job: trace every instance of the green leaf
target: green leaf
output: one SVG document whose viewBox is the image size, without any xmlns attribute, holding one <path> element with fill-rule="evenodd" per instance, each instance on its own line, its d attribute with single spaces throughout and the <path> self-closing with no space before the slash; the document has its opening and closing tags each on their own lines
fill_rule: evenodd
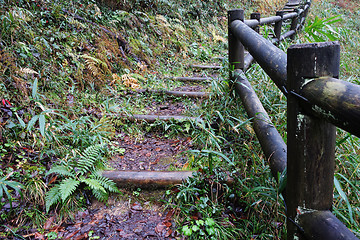
<svg viewBox="0 0 360 240">
<path fill-rule="evenodd" d="M 214 228 L 212 227 L 207 227 L 206 230 L 209 235 L 214 235 L 216 233 Z"/>
<path fill-rule="evenodd" d="M 119 191 L 117 187 L 115 182 L 113 181 L 112 180 L 100 175 L 99 173 L 93 173 L 90 177 L 94 179 L 99 182 L 100 185 L 107 190 L 111 192 L 113 192 L 118 193 Z"/>
<path fill-rule="evenodd" d="M 350 203 L 345 193 L 342 189 L 340 182 L 337 179 L 335 175 L 334 177 L 334 183 L 335 187 L 338 192 L 340 196 L 345 202 L 348 208 L 350 220 L 351 223 L 354 223 L 353 214 L 352 208 Z"/>
<path fill-rule="evenodd" d="M 92 192 L 95 197 L 98 201 L 104 202 L 107 201 L 108 197 L 108 193 L 106 192 L 100 191 L 102 190 L 97 190 L 93 189 Z"/>
<path fill-rule="evenodd" d="M 1 181 L 0 179 L 0 199 L 4 197 L 3 196 L 4 190 L 7 191 L 6 185 L 4 185 Z"/>
<path fill-rule="evenodd" d="M 183 226 L 182 231 L 183 232 L 185 236 L 191 236 L 192 234 L 192 229 L 189 228 L 188 225 L 184 225 L 186 226 Z"/>
<path fill-rule="evenodd" d="M 45 137 L 45 117 L 42 113 L 39 117 L 39 124 L 40 132 L 43 137 Z"/>
<path fill-rule="evenodd" d="M 33 83 L 32 90 L 32 97 L 35 101 L 37 98 L 37 94 L 38 84 L 38 80 L 36 77 Z"/>
<path fill-rule="evenodd" d="M 206 218 L 205 223 L 207 226 L 211 226 L 215 225 L 215 221 L 211 218 Z"/>
<path fill-rule="evenodd" d="M 27 131 L 31 131 L 34 125 L 39 118 L 39 115 L 34 115 L 36 116 L 33 116 L 31 120 L 28 122 Z"/>
<path fill-rule="evenodd" d="M 279 172 L 279 176 L 280 175 L 278 179 L 279 180 L 279 184 L 278 191 L 280 193 L 282 193 L 285 188 L 287 184 L 287 167 L 285 167 L 284 171 L 280 174 Z"/>
<path fill-rule="evenodd" d="M 46 212 L 49 212 L 50 207 L 54 205 L 55 204 L 59 203 L 61 201 L 61 197 L 60 186 L 59 184 L 52 188 L 45 194 L 46 208 Z"/>
<path fill-rule="evenodd" d="M 63 202 L 74 192 L 79 185 L 80 183 L 81 182 L 75 179 L 69 178 L 70 179 L 63 180 L 60 184 L 60 186 L 61 198 Z"/>
<path fill-rule="evenodd" d="M 58 174 L 64 176 L 68 176 L 74 178 L 75 178 L 76 175 L 67 167 L 62 165 L 58 165 L 60 166 L 55 166 L 50 169 L 45 175 L 46 176 L 47 176 L 53 173 Z"/>
<path fill-rule="evenodd" d="M 15 114 L 19 122 L 21 127 L 25 128 L 26 126 L 25 122 L 21 119 L 17 113 L 15 111 Z"/>
<path fill-rule="evenodd" d="M 88 178 L 87 179 L 83 178 L 84 179 L 80 179 L 80 181 L 85 183 L 86 184 L 93 190 L 98 190 L 103 192 L 106 193 L 106 190 L 105 189 L 96 179 Z"/>
<path fill-rule="evenodd" d="M 193 225 L 192 227 L 192 231 L 196 232 L 197 231 L 201 229 L 196 225 Z"/>
<path fill-rule="evenodd" d="M 12 188 L 16 191 L 21 195 L 22 195 L 21 190 L 24 186 L 20 183 L 15 181 L 4 181 L 4 183 L 8 186 Z"/>
</svg>

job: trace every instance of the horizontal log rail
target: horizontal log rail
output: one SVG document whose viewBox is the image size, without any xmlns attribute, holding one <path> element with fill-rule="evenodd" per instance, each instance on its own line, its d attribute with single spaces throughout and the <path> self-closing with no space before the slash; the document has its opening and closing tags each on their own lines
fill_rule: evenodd
<svg viewBox="0 0 360 240">
<path fill-rule="evenodd" d="M 299 217 L 299 222 L 302 227 L 302 232 L 306 238 L 310 240 L 331 239 L 343 240 L 350 239 L 356 239 L 352 233 L 329 211 L 304 211 Z"/>
<path fill-rule="evenodd" d="M 272 123 L 267 113 L 263 107 L 254 90 L 244 74 L 241 70 L 235 70 L 235 80 L 234 84 L 235 90 L 241 99 L 247 113 L 249 117 L 253 119 L 253 127 L 256 134 L 266 157 L 269 160 L 272 173 L 275 178 L 285 170 L 286 166 L 287 152 L 287 148 L 285 143 L 281 136 L 278 132 L 275 127 Z"/>
<path fill-rule="evenodd" d="M 360 121 L 360 86 L 352 83 L 329 77 L 316 78 L 318 79 L 308 80 L 307 82 L 302 88 L 299 93 L 304 99 L 303 108 L 308 112 L 320 118 L 326 119 L 329 122 L 359 137 L 360 137 L 360 129 L 359 125 Z"/>
<path fill-rule="evenodd" d="M 311 4 L 310 0 L 303 1 L 289 0 L 286 6 L 273 17 L 261 18 L 259 13 L 253 13 L 250 20 L 244 20 L 244 11 L 240 9 L 230 10 L 228 14 L 229 30 L 229 55 L 230 79 L 237 94 L 241 99 L 249 117 L 252 119 L 255 132 L 266 157 L 269 161 L 272 173 L 276 178 L 280 172 L 286 171 L 287 185 L 284 191 L 287 209 L 287 239 L 320 239 L 333 240 L 344 239 L 353 240 L 358 239 L 348 228 L 331 213 L 333 198 L 334 183 L 336 126 L 360 137 L 360 86 L 339 80 L 340 47 L 338 42 L 334 42 L 292 45 L 286 53 L 276 47 L 275 44 L 287 38 L 294 36 L 304 24 Z M 260 65 L 287 98 L 287 145 L 274 127 L 244 73 L 254 60 Z M 274 27 L 275 38 L 268 40 L 259 35 L 259 26 L 271 23 Z M 292 20 L 288 30 L 282 29 L 284 20 Z M 248 50 L 249 54 L 245 55 L 244 49 Z M 285 9 L 294 9 L 291 13 Z"/>
<path fill-rule="evenodd" d="M 284 87 L 286 84 L 286 53 L 281 50 L 271 43 L 271 41 L 267 40 L 260 35 L 241 21 L 239 20 L 235 20 L 230 23 L 230 27 L 233 36 L 239 40 L 243 46 L 245 46 L 251 55 L 256 61 L 264 70 L 268 74 L 278 87 L 280 89 L 284 92 Z M 234 57 L 234 59 L 229 58 L 230 64 L 234 62 L 243 62 L 243 61 Z M 233 55 L 231 51 L 235 49 L 229 49 L 229 57 Z"/>
</svg>

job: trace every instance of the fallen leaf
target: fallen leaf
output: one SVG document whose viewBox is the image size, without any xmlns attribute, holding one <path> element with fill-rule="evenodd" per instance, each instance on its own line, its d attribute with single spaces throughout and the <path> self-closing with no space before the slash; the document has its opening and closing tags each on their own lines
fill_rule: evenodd
<svg viewBox="0 0 360 240">
<path fill-rule="evenodd" d="M 164 237 L 168 237 L 172 234 L 172 230 L 170 228 L 165 235 Z"/>
<path fill-rule="evenodd" d="M 69 234 L 64 238 L 66 239 L 72 239 L 72 237 L 73 237 L 81 230 L 78 230 L 74 232 Z"/>
<path fill-rule="evenodd" d="M 55 219 L 55 217 L 53 216 L 49 218 L 48 218 L 44 225 L 44 229 L 47 230 L 49 230 L 50 229 L 52 224 Z"/>
<path fill-rule="evenodd" d="M 155 228 L 155 232 L 159 233 L 160 235 L 165 229 L 166 231 L 167 226 L 166 228 L 166 225 L 161 222 L 160 223 L 159 222 Z"/>
<path fill-rule="evenodd" d="M 188 168 L 189 164 L 189 162 L 186 162 L 182 168 L 182 170 L 186 170 Z"/>
<path fill-rule="evenodd" d="M 166 227 L 168 227 L 168 228 L 172 226 L 172 223 L 169 221 L 165 221 L 163 222 Z"/>
<path fill-rule="evenodd" d="M 79 240 L 88 239 L 88 234 L 86 233 L 83 234 L 74 238 L 74 240 Z"/>
<path fill-rule="evenodd" d="M 44 240 L 45 239 L 43 234 L 42 234 L 38 232 L 36 232 L 34 238 L 35 236 L 35 240 L 36 239 Z"/>
<path fill-rule="evenodd" d="M 160 159 L 159 158 L 157 159 L 153 162 L 148 163 L 151 165 L 154 165 L 158 163 Z"/>
<path fill-rule="evenodd" d="M 170 221 L 174 213 L 174 212 L 173 208 L 172 210 L 169 210 L 166 215 L 165 220 L 166 220 Z"/>
</svg>

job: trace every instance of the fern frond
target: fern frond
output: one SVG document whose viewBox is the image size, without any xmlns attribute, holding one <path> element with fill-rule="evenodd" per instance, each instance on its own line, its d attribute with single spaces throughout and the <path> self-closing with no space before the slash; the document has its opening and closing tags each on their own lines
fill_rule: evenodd
<svg viewBox="0 0 360 240">
<path fill-rule="evenodd" d="M 94 76 L 98 76 L 100 74 L 101 70 L 105 70 L 104 71 L 108 70 L 108 66 L 107 66 L 106 62 L 103 61 L 97 58 L 85 54 L 80 56 L 80 57 L 84 58 L 87 68 L 91 71 Z"/>
<path fill-rule="evenodd" d="M 61 198 L 63 202 L 71 195 L 73 194 L 73 193 L 79 185 L 80 183 L 81 182 L 75 179 L 69 178 L 70 179 L 66 179 L 61 182 L 59 187 L 61 195 Z"/>
<path fill-rule="evenodd" d="M 107 200 L 109 195 L 105 188 L 102 185 L 98 180 L 90 178 L 86 178 L 88 179 L 82 179 L 81 181 L 85 183 L 92 191 L 93 195 L 97 198 L 96 199 L 103 202 Z"/>
<path fill-rule="evenodd" d="M 58 174 L 62 176 L 66 176 L 75 178 L 75 175 L 68 167 L 61 165 L 57 166 L 52 167 L 48 172 L 47 172 L 45 176 L 47 176 L 53 173 Z"/>
<path fill-rule="evenodd" d="M 95 173 L 91 175 L 92 178 L 99 182 L 100 185 L 107 190 L 111 192 L 118 193 L 120 192 L 117 187 L 115 182 L 110 179 L 100 175 L 99 173 Z"/>
<path fill-rule="evenodd" d="M 85 183 L 86 185 L 90 187 L 90 189 L 94 190 L 98 190 L 103 192 L 106 193 L 106 191 L 104 187 L 95 179 L 89 178 L 84 178 L 80 180 L 82 181 L 81 182 Z"/>
<path fill-rule="evenodd" d="M 91 146 L 90 146 L 85 149 L 83 155 L 82 153 L 78 161 L 78 163 L 79 171 L 82 175 L 86 173 L 94 172 L 96 168 L 98 162 L 102 160 L 101 154 L 103 149 L 105 146 L 105 144 L 99 144 Z"/>
<path fill-rule="evenodd" d="M 52 188 L 45 194 L 46 208 L 46 212 L 48 212 L 51 206 L 60 202 L 61 201 L 60 184 L 57 184 Z"/>
<path fill-rule="evenodd" d="M 107 192 L 104 192 L 100 190 L 94 190 L 96 189 L 92 190 L 93 195 L 95 196 L 98 201 L 103 202 L 107 201 L 108 197 L 109 196 Z"/>
</svg>

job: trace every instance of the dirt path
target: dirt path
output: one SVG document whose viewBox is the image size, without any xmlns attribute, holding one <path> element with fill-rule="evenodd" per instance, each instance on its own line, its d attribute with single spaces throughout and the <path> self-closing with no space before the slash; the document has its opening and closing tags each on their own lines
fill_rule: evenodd
<svg viewBox="0 0 360 240">
<path fill-rule="evenodd" d="M 174 212 L 171 208 L 167 208 L 166 190 L 148 190 L 138 188 L 134 189 L 120 189 L 121 194 L 111 196 L 106 204 L 93 200 L 87 209 L 77 213 L 73 219 L 68 219 L 58 224 L 54 223 L 55 216 L 49 218 L 44 227 L 43 231 L 35 231 L 28 235 L 28 239 L 73 239 L 77 240 L 88 239 L 107 239 L 111 240 L 122 239 L 183 239 L 178 232 L 173 219 Z M 115 170 L 156 171 L 180 170 L 186 168 L 187 164 L 186 151 L 191 150 L 193 146 L 192 139 L 188 137 L 167 138 L 162 132 L 149 132 L 140 139 L 134 138 L 120 131 L 113 142 L 120 149 L 124 150 L 108 161 L 109 167 Z M 187 110 L 180 97 L 170 101 L 160 103 L 154 102 L 145 107 L 149 115 L 182 115 Z M 206 91 L 207 86 L 202 83 L 190 83 L 172 90 L 195 92 Z M 202 100 L 198 99 L 191 99 L 193 106 L 198 107 Z M 144 94 L 152 94 L 150 91 Z"/>
</svg>

